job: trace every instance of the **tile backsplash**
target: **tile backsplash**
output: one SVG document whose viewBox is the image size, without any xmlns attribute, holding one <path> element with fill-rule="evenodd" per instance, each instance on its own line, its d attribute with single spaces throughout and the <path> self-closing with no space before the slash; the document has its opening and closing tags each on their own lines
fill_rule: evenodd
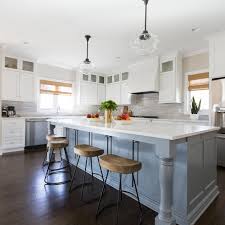
<svg viewBox="0 0 225 225">
<path fill-rule="evenodd" d="M 12 101 L 7 101 L 3 100 L 2 102 L 2 106 L 14 106 L 16 110 L 17 115 L 18 114 L 23 113 L 30 113 L 37 112 L 37 107 L 36 103 L 32 102 L 28 102 Z"/>
<path fill-rule="evenodd" d="M 190 116 L 184 114 L 184 107 L 183 103 L 179 104 L 159 104 L 159 94 L 157 93 L 147 93 L 149 94 L 145 94 L 133 95 L 131 97 L 131 104 L 129 108 L 132 110 L 133 114 L 139 116 L 139 115 L 144 116 L 157 116 L 160 118 L 169 118 L 184 119 Z"/>
<path fill-rule="evenodd" d="M 158 116 L 159 118 L 166 119 L 188 119 L 190 115 L 185 115 L 184 112 L 184 105 L 182 104 L 159 104 L 158 102 L 159 98 L 159 94 L 157 93 L 150 93 L 148 94 L 132 95 L 131 98 L 131 105 L 129 105 L 129 109 L 131 109 L 134 115 L 149 116 Z M 37 111 L 37 107 L 36 103 L 32 103 L 12 101 L 2 101 L 2 105 L 10 105 L 15 106 L 17 114 L 27 114 L 25 115 L 38 113 Z M 76 115 L 80 115 L 94 112 L 93 113 L 98 111 L 99 106 L 75 106 L 73 114 Z M 121 113 L 123 106 L 120 106 L 117 111 L 113 114 Z"/>
</svg>

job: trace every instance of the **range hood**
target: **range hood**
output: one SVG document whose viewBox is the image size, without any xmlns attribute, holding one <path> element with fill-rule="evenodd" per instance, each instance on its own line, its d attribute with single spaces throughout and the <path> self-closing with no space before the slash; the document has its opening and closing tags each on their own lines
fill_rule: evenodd
<svg viewBox="0 0 225 225">
<path fill-rule="evenodd" d="M 137 94 L 154 93 L 158 93 L 159 91 L 159 58 L 157 55 L 156 57 L 152 57 L 136 63 L 134 64 L 129 66 L 129 71 L 128 88 L 128 92 L 132 94 Z"/>
</svg>

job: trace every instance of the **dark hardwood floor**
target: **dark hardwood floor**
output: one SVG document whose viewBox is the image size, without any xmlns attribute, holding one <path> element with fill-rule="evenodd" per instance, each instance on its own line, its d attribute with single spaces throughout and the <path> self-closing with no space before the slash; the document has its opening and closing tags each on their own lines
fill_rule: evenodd
<svg viewBox="0 0 225 225">
<path fill-rule="evenodd" d="M 43 182 L 45 169 L 42 169 L 41 165 L 45 152 L 30 152 L 32 153 L 7 155 L 0 157 L 0 225 L 98 225 L 109 225 L 114 224 L 114 217 L 115 209 L 110 209 L 104 212 L 96 222 L 95 214 L 97 205 L 97 201 L 91 201 L 88 204 L 80 201 L 80 190 L 76 190 L 70 194 L 68 192 L 68 185 L 50 186 L 44 186 Z M 225 169 L 218 167 L 218 181 L 221 194 L 211 205 L 197 223 L 197 225 L 225 225 Z M 120 224 L 127 225 L 137 225 L 138 208 L 137 203 L 128 197 L 124 196 L 120 211 Z M 88 188 L 85 193 L 85 198 L 90 200 L 98 194 L 101 189 L 101 183 L 96 180 L 94 189 Z M 151 210 L 145 207 L 144 210 L 145 213 L 143 225 L 147 225 L 154 224 L 154 218 L 156 214 Z M 107 192 L 105 202 L 110 202 L 115 201 L 117 192 L 112 189 Z M 79 179 L 82 177 L 82 171 L 78 171 Z"/>
</svg>

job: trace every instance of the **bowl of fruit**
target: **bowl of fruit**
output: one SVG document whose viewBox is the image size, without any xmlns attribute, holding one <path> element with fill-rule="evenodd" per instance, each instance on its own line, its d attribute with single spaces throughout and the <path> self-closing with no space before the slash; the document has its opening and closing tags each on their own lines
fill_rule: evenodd
<svg viewBox="0 0 225 225">
<path fill-rule="evenodd" d="M 90 114 L 87 114 L 86 119 L 91 122 L 99 122 L 100 120 L 100 118 L 99 113 L 94 113 Z"/>
<path fill-rule="evenodd" d="M 128 125 L 132 123 L 132 121 L 129 115 L 130 114 L 124 113 L 120 115 L 119 115 L 114 118 L 115 123 L 117 124 L 124 125 Z"/>
</svg>

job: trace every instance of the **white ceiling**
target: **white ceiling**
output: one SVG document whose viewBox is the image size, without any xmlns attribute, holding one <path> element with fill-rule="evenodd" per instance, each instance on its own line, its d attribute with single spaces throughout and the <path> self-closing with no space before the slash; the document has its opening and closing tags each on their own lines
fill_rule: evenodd
<svg viewBox="0 0 225 225">
<path fill-rule="evenodd" d="M 133 50 L 129 48 L 129 43 L 136 38 L 139 33 L 143 31 L 144 7 L 142 0 L 30 0 L 0 0 L 0 43 L 6 43 L 9 49 L 17 54 L 21 54 L 25 57 L 31 57 L 36 59 L 40 62 L 68 67 L 76 67 L 85 57 L 85 42 L 84 35 L 89 33 L 93 37 L 90 42 L 90 58 L 95 64 L 97 69 L 105 71 L 114 67 L 135 61 L 140 57 Z M 150 31 L 158 35 L 160 40 L 159 52 L 163 52 L 168 50 L 181 49 L 187 51 L 197 50 L 207 47 L 207 43 L 204 39 L 205 35 L 225 29 L 225 0 L 149 0 L 148 27 Z M 196 27 L 200 27 L 200 31 L 195 33 L 190 30 Z M 24 41 L 29 41 L 28 45 L 23 44 Z M 121 58 L 119 61 L 115 58 L 119 56 Z"/>
</svg>

